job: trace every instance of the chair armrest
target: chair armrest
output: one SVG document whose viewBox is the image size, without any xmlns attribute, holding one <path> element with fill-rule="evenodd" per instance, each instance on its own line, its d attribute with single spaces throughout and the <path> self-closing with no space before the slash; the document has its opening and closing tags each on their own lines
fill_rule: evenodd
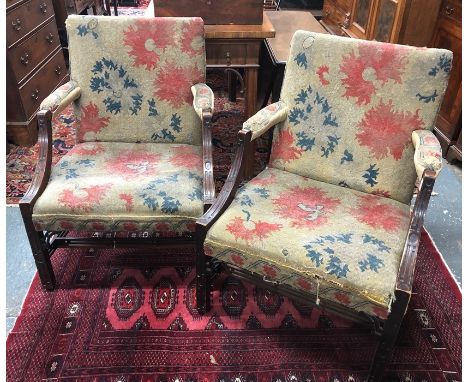
<svg viewBox="0 0 468 382">
<path fill-rule="evenodd" d="M 36 165 L 34 176 L 31 185 L 20 201 L 19 204 L 22 211 L 29 211 L 32 215 L 32 207 L 44 190 L 49 180 L 51 171 L 52 163 L 52 112 L 49 110 L 41 110 L 37 113 L 38 127 L 38 133 L 39 155 L 38 161 Z"/>
<path fill-rule="evenodd" d="M 75 100 L 80 97 L 81 93 L 81 89 L 75 81 L 69 81 L 58 88 L 43 100 L 40 106 L 40 110 L 47 110 L 52 112 L 52 118 L 59 114 L 63 110 L 70 104 Z"/>
<path fill-rule="evenodd" d="M 267 106 L 260 110 L 246 121 L 243 124 L 243 130 L 247 130 L 252 132 L 251 140 L 254 140 L 270 129 L 273 126 L 283 121 L 287 118 L 288 110 L 287 105 L 282 101 L 278 101 Z"/>
<path fill-rule="evenodd" d="M 203 118 L 203 111 L 209 108 L 212 113 L 214 109 L 214 94 L 210 87 L 203 83 L 199 83 L 192 86 L 191 89 L 194 98 L 193 101 L 193 106 L 196 112 L 202 120 Z"/>
<path fill-rule="evenodd" d="M 419 246 L 421 230 L 423 226 L 425 213 L 427 209 L 435 181 L 437 175 L 435 171 L 428 170 L 424 170 L 416 199 L 413 208 L 407 237 L 401 260 L 396 283 L 396 290 L 411 294 L 412 287 L 414 276 L 415 265 Z"/>
<path fill-rule="evenodd" d="M 208 230 L 225 210 L 227 209 L 234 198 L 239 185 L 243 178 L 243 169 L 248 148 L 252 133 L 250 131 L 240 130 L 238 134 L 239 140 L 239 144 L 227 178 L 223 186 L 213 205 L 206 211 L 204 215 L 197 220 L 197 231 L 202 242 Z"/>
<path fill-rule="evenodd" d="M 203 165 L 203 199 L 205 212 L 213 203 L 215 198 L 215 186 L 213 174 L 212 145 L 211 123 L 214 106 L 214 94 L 210 87 L 203 83 L 199 83 L 192 86 L 191 90 L 194 97 L 193 104 L 194 109 L 201 119 L 202 123 Z"/>
<path fill-rule="evenodd" d="M 442 168 L 442 151 L 440 143 L 436 137 L 431 131 L 425 130 L 415 130 L 412 134 L 412 141 L 415 149 L 414 160 L 416 171 L 419 179 L 422 179 L 424 171 L 427 170 L 434 171 L 437 177 Z"/>
</svg>

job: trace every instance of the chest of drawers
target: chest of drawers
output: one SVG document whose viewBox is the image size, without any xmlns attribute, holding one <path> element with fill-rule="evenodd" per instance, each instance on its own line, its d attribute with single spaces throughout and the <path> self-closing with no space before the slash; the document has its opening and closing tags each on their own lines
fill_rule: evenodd
<svg viewBox="0 0 468 382">
<path fill-rule="evenodd" d="M 6 81 L 7 89 L 7 139 L 19 145 L 33 145 L 37 139 L 37 129 L 36 114 L 43 99 L 57 87 L 68 80 L 68 76 L 58 34 L 52 0 L 7 0 L 6 31 L 6 45 L 7 73 Z"/>
</svg>

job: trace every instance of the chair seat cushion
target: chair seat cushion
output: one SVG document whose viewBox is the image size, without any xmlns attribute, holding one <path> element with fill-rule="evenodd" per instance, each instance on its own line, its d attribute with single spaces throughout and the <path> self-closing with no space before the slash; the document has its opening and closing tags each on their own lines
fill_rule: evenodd
<svg viewBox="0 0 468 382">
<path fill-rule="evenodd" d="M 317 280 L 320 280 L 319 298 L 326 298 L 365 312 L 386 318 L 392 298 L 396 279 L 410 221 L 410 207 L 395 200 L 325 183 L 273 168 L 268 168 L 239 190 L 233 203 L 208 232 L 205 244 L 206 253 L 219 259 L 260 275 L 267 281 L 287 284 L 306 293 L 317 294 Z"/>
<path fill-rule="evenodd" d="M 76 145 L 53 167 L 50 180 L 44 192 L 36 202 L 33 212 L 33 219 L 36 229 L 49 230 L 122 231 L 180 232 L 194 231 L 195 221 L 203 212 L 202 155 L 201 147 L 183 144 L 129 143 L 119 142 L 88 142 Z"/>
</svg>

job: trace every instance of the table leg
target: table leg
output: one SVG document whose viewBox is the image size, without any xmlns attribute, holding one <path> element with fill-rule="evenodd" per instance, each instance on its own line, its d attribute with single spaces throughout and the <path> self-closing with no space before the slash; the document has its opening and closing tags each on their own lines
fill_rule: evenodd
<svg viewBox="0 0 468 382">
<path fill-rule="evenodd" d="M 258 72 L 258 68 L 245 68 L 245 82 L 246 86 L 245 95 L 246 104 L 245 113 L 245 119 L 250 117 L 256 113 L 257 109 L 257 88 Z M 254 158 L 255 150 L 255 142 L 252 142 L 249 146 L 247 152 L 246 163 L 244 171 L 244 175 L 245 179 L 252 179 L 254 172 L 255 156 Z"/>
<path fill-rule="evenodd" d="M 237 98 L 236 99 L 237 87 L 237 76 L 231 71 L 227 71 L 228 89 L 228 98 L 230 102 L 236 102 Z"/>
</svg>

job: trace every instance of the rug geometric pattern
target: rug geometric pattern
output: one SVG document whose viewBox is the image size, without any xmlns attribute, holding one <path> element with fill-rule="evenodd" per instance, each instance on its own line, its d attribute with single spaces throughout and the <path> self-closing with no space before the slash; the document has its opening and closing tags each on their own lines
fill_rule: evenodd
<svg viewBox="0 0 468 382">
<path fill-rule="evenodd" d="M 193 251 L 181 248 L 142 253 L 131 250 L 112 250 L 60 249 L 52 258 L 59 282 L 58 289 L 52 293 L 44 291 L 35 277 L 14 328 L 7 339 L 7 381 L 121 381 L 180 381 L 279 381 L 363 381 L 377 341 L 367 328 L 353 324 L 323 311 L 320 307 L 307 307 L 224 274 L 217 278 L 212 295 L 212 309 L 202 318 L 194 309 L 194 288 Z M 424 231 L 417 261 L 413 296 L 386 373 L 386 381 L 461 381 L 461 293 L 428 236 Z"/>
</svg>

